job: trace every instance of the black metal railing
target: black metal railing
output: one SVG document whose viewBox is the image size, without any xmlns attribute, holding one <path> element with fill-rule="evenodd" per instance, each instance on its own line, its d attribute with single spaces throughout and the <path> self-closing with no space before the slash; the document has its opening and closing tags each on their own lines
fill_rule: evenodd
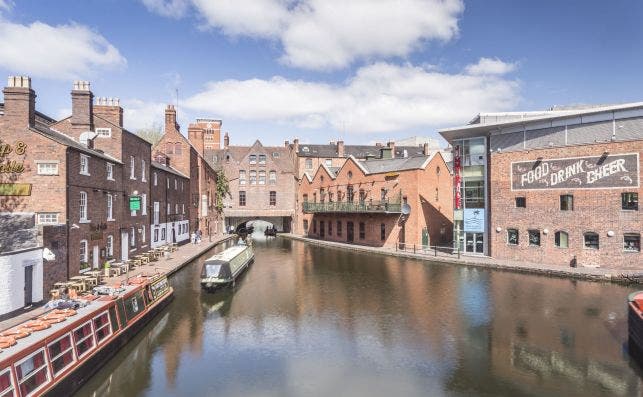
<svg viewBox="0 0 643 397">
<path fill-rule="evenodd" d="M 303 202 L 303 211 L 306 213 L 401 213 L 402 202 L 380 201 L 376 201 L 366 200 L 368 201 L 348 202 Z"/>
</svg>

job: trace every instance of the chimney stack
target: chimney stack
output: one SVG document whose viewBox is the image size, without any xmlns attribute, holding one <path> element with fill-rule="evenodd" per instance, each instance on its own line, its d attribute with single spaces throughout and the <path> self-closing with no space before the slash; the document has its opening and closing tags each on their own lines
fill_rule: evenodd
<svg viewBox="0 0 643 397">
<path fill-rule="evenodd" d="M 338 157 L 342 158 L 345 157 L 344 141 L 343 140 L 339 140 L 338 142 L 337 140 L 337 151 Z"/>
<path fill-rule="evenodd" d="M 293 143 L 293 149 L 296 155 L 299 151 L 299 140 L 298 138 L 294 138 Z"/>
<path fill-rule="evenodd" d="M 35 126 L 35 100 L 36 96 L 34 92 L 31 88 L 31 79 L 27 76 L 9 76 L 7 86 L 3 89 L 4 97 L 4 124 L 5 128 L 17 127 L 20 128 Z"/>
<path fill-rule="evenodd" d="M 97 97 L 94 106 L 94 114 L 98 115 L 114 124 L 115 124 L 122 128 L 123 126 L 123 110 L 120 106 L 120 102 L 119 98 Z"/>
<path fill-rule="evenodd" d="M 180 127 L 177 122 L 176 110 L 174 105 L 168 104 L 165 110 L 165 122 L 164 129 L 166 134 L 169 132 L 179 132 Z"/>
<path fill-rule="evenodd" d="M 290 145 L 290 144 L 289 140 L 285 140 L 284 145 L 286 148 Z"/>
<path fill-rule="evenodd" d="M 426 141 L 423 145 L 423 153 L 426 157 L 427 156 L 430 154 L 429 147 L 429 143 L 427 142 Z"/>
<path fill-rule="evenodd" d="M 387 147 L 391 149 L 391 158 L 395 158 L 395 143 L 394 141 L 391 141 L 387 142 Z"/>
<path fill-rule="evenodd" d="M 93 95 L 90 89 L 90 83 L 87 81 L 75 80 L 73 86 L 71 93 L 72 101 L 72 110 L 71 123 L 73 131 L 80 133 L 93 130 Z"/>
<path fill-rule="evenodd" d="M 229 136 L 228 132 L 225 132 L 224 137 L 224 149 L 227 150 L 228 150 L 229 146 Z"/>
</svg>

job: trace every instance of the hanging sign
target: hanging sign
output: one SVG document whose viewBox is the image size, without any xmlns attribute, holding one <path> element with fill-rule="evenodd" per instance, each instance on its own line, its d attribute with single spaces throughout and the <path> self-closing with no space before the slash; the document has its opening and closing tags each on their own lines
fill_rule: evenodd
<svg viewBox="0 0 643 397">
<path fill-rule="evenodd" d="M 461 166 L 460 145 L 456 145 L 454 148 L 454 187 L 455 191 L 454 198 L 454 205 L 455 209 L 462 209 L 461 186 Z"/>
<path fill-rule="evenodd" d="M 511 172 L 512 190 L 588 189 L 623 188 L 638 188 L 640 183 L 639 178 L 639 156 L 637 152 L 627 154 L 605 154 L 601 156 L 596 156 L 550 159 L 543 159 L 532 161 L 515 162 L 511 164 Z"/>
</svg>

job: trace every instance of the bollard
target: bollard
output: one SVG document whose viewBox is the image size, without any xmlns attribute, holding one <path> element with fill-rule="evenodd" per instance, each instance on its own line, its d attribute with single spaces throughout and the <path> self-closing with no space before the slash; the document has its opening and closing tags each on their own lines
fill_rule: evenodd
<svg viewBox="0 0 643 397">
<path fill-rule="evenodd" d="M 433 256 L 437 257 L 437 246 L 438 245 L 434 246 L 434 253 L 435 255 Z"/>
<path fill-rule="evenodd" d="M 416 251 L 416 246 L 417 245 L 413 244 L 413 252 L 415 255 Z"/>
<path fill-rule="evenodd" d="M 460 259 L 460 248 L 458 244 L 457 255 L 458 255 L 458 259 Z"/>
</svg>

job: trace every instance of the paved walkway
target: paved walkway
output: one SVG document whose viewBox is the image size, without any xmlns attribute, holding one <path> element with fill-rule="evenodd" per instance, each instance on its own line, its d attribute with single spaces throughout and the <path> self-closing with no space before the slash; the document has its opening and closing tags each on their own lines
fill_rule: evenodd
<svg viewBox="0 0 643 397">
<path fill-rule="evenodd" d="M 196 245 L 189 243 L 178 247 L 177 251 L 171 253 L 169 258 L 162 258 L 157 261 L 138 268 L 129 273 L 129 275 L 124 274 L 119 277 L 110 277 L 104 284 L 111 285 L 122 282 L 128 277 L 133 277 L 141 273 L 151 274 L 157 272 L 166 273 L 168 276 L 176 272 L 189 263 L 213 247 L 222 242 L 233 238 L 233 235 L 225 235 L 213 238 L 212 242 L 204 241 Z M 5 330 L 38 316 L 47 311 L 43 306 L 38 306 L 30 310 L 28 309 L 13 317 L 0 321 L 0 330 Z"/>
<path fill-rule="evenodd" d="M 574 268 L 540 263 L 533 263 L 494 259 L 489 257 L 461 255 L 459 259 L 456 254 L 437 251 L 437 257 L 434 251 L 430 250 L 425 253 L 402 251 L 398 251 L 394 248 L 372 247 L 345 243 L 325 241 L 285 233 L 278 235 L 287 238 L 304 241 L 309 243 L 357 251 L 375 253 L 394 256 L 419 259 L 434 262 L 456 264 L 525 273 L 539 274 L 552 276 L 584 279 L 596 281 L 609 281 L 625 283 L 643 283 L 643 265 L 637 269 L 620 269 L 581 267 Z"/>
</svg>

